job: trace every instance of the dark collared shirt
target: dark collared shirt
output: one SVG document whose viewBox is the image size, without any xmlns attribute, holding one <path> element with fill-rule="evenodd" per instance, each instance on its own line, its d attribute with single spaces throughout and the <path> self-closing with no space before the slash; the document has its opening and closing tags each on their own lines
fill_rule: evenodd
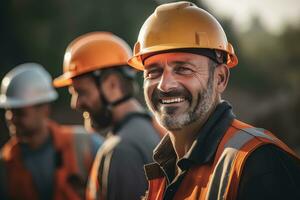
<svg viewBox="0 0 300 200">
<path fill-rule="evenodd" d="M 142 167 L 147 163 L 153 162 L 152 157 L 152 151 L 158 143 L 160 139 L 159 135 L 153 126 L 151 117 L 147 113 L 135 112 L 127 114 L 114 128 L 113 132 L 121 138 L 120 143 L 114 148 L 110 164 L 108 179 L 108 185 L 107 200 L 138 200 L 145 192 L 147 188 L 147 181 Z"/>
</svg>

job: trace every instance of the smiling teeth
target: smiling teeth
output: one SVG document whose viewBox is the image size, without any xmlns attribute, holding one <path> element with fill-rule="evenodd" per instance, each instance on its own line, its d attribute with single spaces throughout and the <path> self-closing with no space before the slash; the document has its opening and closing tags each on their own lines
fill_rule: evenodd
<svg viewBox="0 0 300 200">
<path fill-rule="evenodd" d="M 175 103 L 179 103 L 184 101 L 184 98 L 175 98 L 171 99 L 162 99 L 162 103 L 165 104 Z"/>
</svg>

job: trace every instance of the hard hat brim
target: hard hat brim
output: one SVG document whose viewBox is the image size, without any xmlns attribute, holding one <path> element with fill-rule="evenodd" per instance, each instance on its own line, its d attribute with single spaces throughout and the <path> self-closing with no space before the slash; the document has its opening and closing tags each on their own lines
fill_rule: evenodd
<svg viewBox="0 0 300 200">
<path fill-rule="evenodd" d="M 26 101 L 18 99 L 12 98 L 10 98 L 5 95 L 1 94 L 0 97 L 0 108 L 20 108 L 28 106 L 37 105 L 42 103 L 46 103 L 54 101 L 58 98 L 58 94 L 55 92 L 51 92 L 53 93 L 48 93 L 47 95 L 37 98 L 33 100 L 29 99 Z"/>
<path fill-rule="evenodd" d="M 72 77 L 68 74 L 64 73 L 64 74 L 54 79 L 53 84 L 53 86 L 57 88 L 64 87 L 72 85 Z"/>
<path fill-rule="evenodd" d="M 86 69 L 79 71 L 80 70 L 72 72 L 70 71 L 64 73 L 60 76 L 54 79 L 53 84 L 53 86 L 57 88 L 64 87 L 72 85 L 72 79 L 82 75 L 90 73 L 97 70 L 101 70 L 109 68 L 113 68 L 123 66 L 128 66 L 128 64 L 123 62 L 119 62 L 121 63 L 114 63 L 109 65 L 101 66 L 101 68 L 100 68 L 97 66 L 92 66 Z"/>
<path fill-rule="evenodd" d="M 128 60 L 128 64 L 134 68 L 138 70 L 144 71 L 143 58 L 144 57 L 148 57 L 150 53 L 151 54 L 156 55 L 154 54 L 159 54 L 163 52 L 181 49 L 192 48 L 210 48 L 208 47 L 200 47 L 196 45 L 176 44 L 172 44 L 168 45 L 159 45 L 147 48 L 145 48 L 137 54 Z M 229 57 L 227 65 L 231 68 L 237 65 L 238 61 L 238 59 L 236 55 L 234 53 L 232 49 L 228 49 L 227 53 L 229 53 Z M 224 49 L 221 49 L 215 48 L 213 49 L 224 51 Z"/>
</svg>

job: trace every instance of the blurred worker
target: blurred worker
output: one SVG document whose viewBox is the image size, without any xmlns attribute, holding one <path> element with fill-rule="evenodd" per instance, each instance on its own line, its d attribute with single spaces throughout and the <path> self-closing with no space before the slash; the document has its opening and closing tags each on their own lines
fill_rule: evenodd
<svg viewBox="0 0 300 200">
<path fill-rule="evenodd" d="M 56 87 L 68 86 L 72 97 L 71 103 L 74 108 L 83 111 L 90 116 L 94 127 L 104 129 L 111 126 L 111 130 L 106 140 L 98 153 L 93 166 L 87 191 L 87 199 L 118 200 L 132 200 L 139 199 L 145 192 L 147 187 L 147 183 L 143 168 L 144 164 L 152 162 L 152 151 L 157 144 L 160 138 L 153 125 L 152 119 L 145 111 L 138 101 L 134 97 L 135 89 L 137 85 L 134 79 L 136 72 L 131 68 L 127 66 L 127 61 L 131 55 L 131 50 L 124 40 L 109 32 L 92 32 L 84 35 L 74 40 L 67 48 L 64 59 L 64 74 L 53 81 Z"/>
<path fill-rule="evenodd" d="M 6 74 L 2 81 L 0 101 L 0 107 L 5 109 L 5 116 L 11 137 L 1 150 L 0 159 L 0 199 L 29 200 L 43 199 L 42 200 L 82 199 L 86 185 L 89 172 L 94 158 L 101 142 L 100 138 L 92 137 L 75 126 L 62 126 L 49 119 L 50 109 L 50 102 L 54 101 L 58 96 L 52 85 L 52 81 L 50 75 L 41 65 L 34 63 L 26 63 L 16 67 Z"/>
<path fill-rule="evenodd" d="M 229 79 L 229 70 L 238 64 L 238 60 L 231 44 L 227 41 L 226 36 L 221 26 L 213 16 L 204 10 L 189 2 L 177 2 L 158 6 L 154 12 L 145 22 L 141 28 L 134 50 L 134 56 L 127 62 L 137 69 L 144 70 L 144 93 L 147 104 L 158 120 L 169 131 L 154 151 L 154 163 L 145 167 L 150 187 L 145 199 L 151 200 L 172 199 L 180 200 L 185 199 L 212 199 L 239 199 L 243 200 L 252 199 L 300 199 L 300 161 L 294 152 L 267 130 L 251 126 L 236 119 L 231 106 L 228 102 L 221 100 L 221 94 L 225 89 Z"/>
</svg>

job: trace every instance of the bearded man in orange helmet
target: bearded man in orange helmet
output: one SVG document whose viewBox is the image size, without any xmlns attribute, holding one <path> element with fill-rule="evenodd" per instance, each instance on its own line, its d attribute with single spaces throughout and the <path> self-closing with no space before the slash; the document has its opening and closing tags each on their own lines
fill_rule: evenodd
<svg viewBox="0 0 300 200">
<path fill-rule="evenodd" d="M 144 193 L 147 187 L 147 181 L 143 169 L 144 164 L 152 162 L 152 151 L 160 139 L 159 135 L 153 125 L 152 119 L 145 111 L 138 101 L 133 97 L 135 92 L 136 84 L 134 79 L 136 72 L 126 64 L 131 55 L 131 51 L 127 43 L 112 33 L 104 32 L 94 32 L 83 35 L 71 42 L 66 51 L 64 59 L 64 74 L 53 81 L 56 87 L 69 86 L 72 97 L 71 103 L 73 108 L 83 111 L 91 118 L 93 127 L 98 130 L 109 129 L 106 140 L 97 154 L 91 173 L 86 195 L 86 199 L 119 200 L 139 199 Z"/>
<path fill-rule="evenodd" d="M 257 128 L 237 120 L 229 103 L 221 99 L 221 95 L 226 88 L 229 78 L 229 72 L 239 61 L 220 24 L 211 14 L 189 2 L 177 2 L 158 6 L 152 15 L 150 15 L 141 28 L 134 50 L 134 56 L 127 62 L 135 68 L 144 71 L 144 92 L 147 105 L 161 124 L 167 129 L 168 133 L 156 148 L 153 155 L 155 163 L 145 166 L 147 177 L 149 181 L 149 188 L 144 199 L 151 200 L 187 199 L 191 200 L 208 199 L 214 200 L 221 199 L 250 199 L 300 199 L 299 191 L 300 185 L 300 161 L 296 154 L 270 132 L 261 128 Z"/>
</svg>

